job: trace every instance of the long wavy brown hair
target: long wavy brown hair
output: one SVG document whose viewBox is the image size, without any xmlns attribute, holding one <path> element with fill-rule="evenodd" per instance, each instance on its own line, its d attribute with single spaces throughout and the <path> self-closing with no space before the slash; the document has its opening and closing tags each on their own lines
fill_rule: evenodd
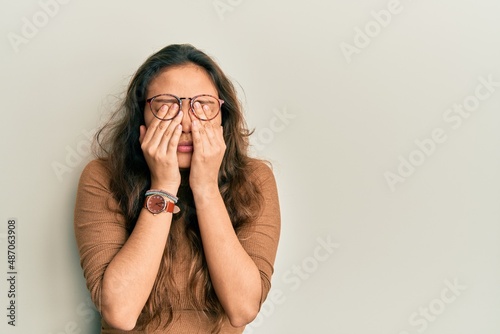
<svg viewBox="0 0 500 334">
<path fill-rule="evenodd" d="M 144 124 L 144 112 L 146 104 L 146 93 L 149 83 L 164 70 L 176 66 L 194 64 L 205 69 L 218 91 L 219 97 L 225 101 L 221 110 L 222 121 L 226 151 L 219 172 L 219 188 L 236 233 L 244 225 L 255 219 L 259 212 L 262 196 L 257 186 L 248 180 L 248 176 L 252 171 L 252 159 L 248 154 L 248 138 L 251 133 L 247 128 L 243 117 L 241 104 L 237 98 L 234 86 L 214 61 L 206 54 L 191 45 L 184 44 L 168 46 L 149 57 L 134 75 L 128 87 L 124 100 L 105 125 L 96 133 L 95 155 L 106 162 L 111 174 L 110 188 L 126 220 L 128 232 L 132 233 L 144 201 L 144 194 L 150 186 L 150 172 L 139 143 L 139 127 Z M 189 275 L 189 302 L 193 309 L 201 310 L 213 321 L 212 333 L 220 332 L 225 313 L 216 295 L 210 279 L 202 245 L 193 196 L 188 183 L 189 170 L 181 170 L 182 179 L 178 194 L 181 213 L 174 216 L 174 221 L 183 222 L 190 247 L 192 260 Z M 147 331 L 158 329 L 163 322 L 166 329 L 173 321 L 174 313 L 172 306 L 179 302 L 179 294 L 172 277 L 175 269 L 172 265 L 177 246 L 174 234 L 170 232 L 161 265 L 151 293 L 137 322 L 138 329 Z M 166 313 L 167 319 L 160 318 Z"/>
</svg>

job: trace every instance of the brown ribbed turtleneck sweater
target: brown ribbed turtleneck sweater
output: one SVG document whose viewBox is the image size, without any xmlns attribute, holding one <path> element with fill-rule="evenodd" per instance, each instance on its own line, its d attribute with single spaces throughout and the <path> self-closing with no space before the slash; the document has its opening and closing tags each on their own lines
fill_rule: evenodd
<svg viewBox="0 0 500 334">
<path fill-rule="evenodd" d="M 125 243 L 128 237 L 124 219 L 119 206 L 111 194 L 109 174 L 103 162 L 98 159 L 89 163 L 82 173 L 78 188 L 75 210 L 74 223 L 75 233 L 85 279 L 93 301 L 99 311 L 101 304 L 101 289 L 103 276 L 107 266 Z M 261 304 L 264 301 L 269 291 L 280 231 L 280 215 L 278 197 L 275 180 L 271 169 L 262 162 L 252 162 L 257 166 L 248 178 L 255 180 L 260 187 L 264 198 L 261 216 L 254 222 L 240 229 L 238 237 L 242 245 L 258 267 L 261 276 L 262 290 Z M 187 303 L 188 285 L 187 275 L 190 264 L 189 257 L 190 251 L 182 219 L 173 222 L 169 233 L 175 233 L 178 247 L 173 265 L 176 269 L 174 278 L 178 285 L 180 296 L 179 305 L 173 305 L 175 319 L 167 331 L 159 330 L 151 333 L 199 334 L 210 333 L 212 325 L 200 310 L 195 310 Z M 146 333 L 138 331 L 120 331 L 112 328 L 103 320 L 101 334 Z M 233 328 L 226 317 L 220 334 L 242 333 L 244 328 Z"/>
</svg>

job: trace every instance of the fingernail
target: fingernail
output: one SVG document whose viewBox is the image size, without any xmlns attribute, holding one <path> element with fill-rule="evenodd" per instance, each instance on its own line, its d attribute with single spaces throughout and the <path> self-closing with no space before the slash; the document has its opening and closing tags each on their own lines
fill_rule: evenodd
<svg viewBox="0 0 500 334">
<path fill-rule="evenodd" d="M 197 120 L 193 120 L 192 125 L 194 126 L 198 126 L 198 121 Z"/>
</svg>

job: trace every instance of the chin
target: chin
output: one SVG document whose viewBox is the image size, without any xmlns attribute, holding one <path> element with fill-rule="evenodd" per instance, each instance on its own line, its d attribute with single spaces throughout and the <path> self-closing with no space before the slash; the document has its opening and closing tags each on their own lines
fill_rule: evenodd
<svg viewBox="0 0 500 334">
<path fill-rule="evenodd" d="M 179 169 L 180 168 L 190 168 L 192 155 L 189 153 L 177 153 Z"/>
</svg>

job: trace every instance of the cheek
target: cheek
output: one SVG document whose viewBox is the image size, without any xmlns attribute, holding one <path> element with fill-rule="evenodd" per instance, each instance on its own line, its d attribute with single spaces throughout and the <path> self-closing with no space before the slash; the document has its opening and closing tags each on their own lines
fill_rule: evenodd
<svg viewBox="0 0 500 334">
<path fill-rule="evenodd" d="M 144 120 L 146 127 L 149 127 L 154 117 L 151 112 L 150 113 L 148 109 L 144 109 L 143 116 L 144 114 Z"/>
<path fill-rule="evenodd" d="M 222 125 L 222 116 L 220 112 L 218 116 L 217 114 L 217 117 L 213 120 L 214 124 L 221 125 Z"/>
</svg>

